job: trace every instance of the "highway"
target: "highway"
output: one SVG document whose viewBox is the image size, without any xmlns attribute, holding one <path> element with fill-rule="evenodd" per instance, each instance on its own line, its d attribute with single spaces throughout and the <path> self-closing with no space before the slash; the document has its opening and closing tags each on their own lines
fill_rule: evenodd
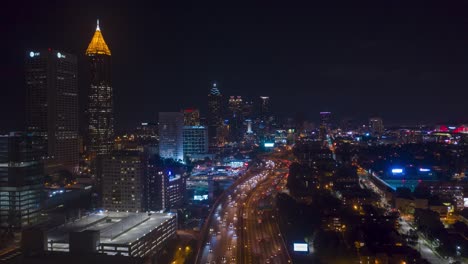
<svg viewBox="0 0 468 264">
<path fill-rule="evenodd" d="M 197 263 L 237 263 L 238 247 L 237 238 L 239 230 L 238 225 L 239 218 L 238 213 L 238 209 L 243 203 L 247 196 L 247 193 L 256 187 L 258 183 L 266 179 L 268 172 L 273 166 L 269 161 L 265 166 L 259 170 L 249 170 L 240 182 L 236 182 L 234 186 L 228 190 L 226 194 L 215 209 L 213 214 L 211 214 L 211 219 L 207 219 L 209 226 L 205 234 L 201 234 L 202 244 L 203 242 Z"/>
<path fill-rule="evenodd" d="M 275 207 L 275 199 L 277 192 L 285 188 L 286 181 L 286 177 L 288 170 L 284 169 L 276 169 L 270 173 L 268 178 L 262 182 L 248 194 L 245 204 L 240 210 L 242 216 L 242 220 L 239 226 L 243 231 L 239 238 L 238 244 L 240 248 L 239 256 L 243 259 L 241 263 L 273 263 L 282 264 L 291 262 L 287 250 L 284 246 L 283 237 L 282 239 L 277 220 L 277 211 Z"/>
<path fill-rule="evenodd" d="M 202 234 L 203 245 L 197 263 L 232 263 L 288 263 L 289 259 L 287 251 L 284 247 L 276 220 L 276 210 L 274 206 L 274 197 L 277 192 L 277 188 L 280 189 L 285 186 L 285 177 L 287 173 L 287 166 L 276 168 L 274 162 L 267 160 L 265 166 L 255 172 L 249 171 L 246 177 L 229 191 L 219 203 L 211 217 L 206 234 Z M 263 221 L 259 224 L 259 216 Z"/>
</svg>

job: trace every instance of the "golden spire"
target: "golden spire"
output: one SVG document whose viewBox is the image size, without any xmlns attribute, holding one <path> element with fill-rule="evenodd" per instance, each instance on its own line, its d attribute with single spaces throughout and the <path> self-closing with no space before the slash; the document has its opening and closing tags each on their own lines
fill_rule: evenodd
<svg viewBox="0 0 468 264">
<path fill-rule="evenodd" d="M 110 57 L 111 54 L 110 50 L 105 42 L 100 29 L 99 24 L 99 20 L 97 20 L 97 25 L 95 33 L 87 49 L 85 54 L 88 55 L 93 55 L 100 54 L 109 55 Z"/>
</svg>

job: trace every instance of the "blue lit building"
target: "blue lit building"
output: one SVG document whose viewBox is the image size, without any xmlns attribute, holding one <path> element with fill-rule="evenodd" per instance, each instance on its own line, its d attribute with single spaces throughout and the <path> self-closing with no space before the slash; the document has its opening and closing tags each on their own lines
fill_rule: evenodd
<svg viewBox="0 0 468 264">
<path fill-rule="evenodd" d="M 184 161 L 183 136 L 184 117 L 183 113 L 177 112 L 159 112 L 159 155 L 163 158 L 171 158 L 177 161 Z"/>
</svg>

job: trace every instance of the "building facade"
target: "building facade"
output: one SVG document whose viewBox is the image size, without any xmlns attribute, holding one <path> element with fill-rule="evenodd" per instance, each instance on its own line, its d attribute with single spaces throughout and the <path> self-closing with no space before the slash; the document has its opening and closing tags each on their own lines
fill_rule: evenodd
<svg viewBox="0 0 468 264">
<path fill-rule="evenodd" d="M 331 127 L 331 112 L 320 112 L 320 119 L 319 134 L 319 138 L 325 141 L 326 137 L 330 131 Z"/>
<path fill-rule="evenodd" d="M 200 112 L 198 109 L 190 108 L 186 108 L 188 109 L 183 109 L 182 111 L 184 115 L 184 126 L 199 126 L 200 124 Z"/>
<path fill-rule="evenodd" d="M 170 209 L 177 209 L 181 207 L 183 203 L 185 190 L 186 190 L 185 180 L 181 174 L 171 169 L 169 169 L 150 163 L 147 168 L 147 176 L 148 184 L 146 189 L 148 210 L 152 211 Z"/>
<path fill-rule="evenodd" d="M 110 211 L 122 211 L 137 212 L 143 210 L 143 193 L 145 178 L 145 172 L 144 163 L 139 152 L 135 151 L 115 151 L 103 160 L 102 184 L 103 192 L 103 208 Z"/>
<path fill-rule="evenodd" d="M 208 153 L 208 145 L 209 147 L 208 138 L 208 131 L 207 127 L 203 126 L 183 126 L 183 147 L 184 155 L 191 156 L 198 154 L 204 154 Z"/>
<path fill-rule="evenodd" d="M 371 131 L 373 134 L 382 135 L 384 131 L 384 127 L 382 119 L 378 117 L 374 117 L 369 119 L 369 127 Z"/>
<path fill-rule="evenodd" d="M 184 118 L 183 113 L 177 112 L 159 112 L 159 155 L 163 158 L 171 158 L 177 161 L 184 161 L 183 142 L 183 130 Z"/>
<path fill-rule="evenodd" d="M 0 136 L 0 226 L 4 228 L 20 228 L 35 224 L 39 221 L 41 204 L 41 198 L 44 188 L 44 179 L 43 164 L 41 159 L 46 151 L 40 144 L 36 146 L 35 136 L 12 132 L 8 135 Z"/>
<path fill-rule="evenodd" d="M 58 170 L 65 169 L 71 172 L 77 172 L 79 163 L 79 133 L 78 100 L 77 71 L 77 59 L 74 55 L 60 51 L 48 49 L 49 50 L 31 51 L 28 54 L 25 65 L 25 76 L 27 96 L 26 105 L 27 126 L 26 130 L 30 133 L 33 133 L 42 144 L 47 147 L 47 162 L 52 164 Z"/>
<path fill-rule="evenodd" d="M 219 132 L 223 127 L 223 97 L 218 88 L 216 83 L 213 83 L 213 86 L 210 91 L 208 95 L 208 130 L 210 142 L 210 145 L 218 145 L 218 136 Z"/>
<path fill-rule="evenodd" d="M 89 60 L 91 73 L 91 83 L 89 92 L 88 111 L 88 127 L 87 150 L 94 155 L 98 155 L 109 154 L 112 150 L 113 146 L 114 128 L 114 119 L 113 90 L 111 80 L 111 52 L 103 38 L 98 21 L 97 27 L 93 37 L 85 53 Z"/>
<path fill-rule="evenodd" d="M 271 114 L 270 103 L 270 98 L 267 96 L 260 96 L 260 100 L 259 115 L 261 119 L 265 121 L 269 118 Z"/>
<path fill-rule="evenodd" d="M 46 232 L 47 250 L 57 252 L 69 252 L 76 255 L 86 255 L 92 253 L 98 253 L 109 255 L 119 255 L 129 257 L 133 257 L 150 258 L 158 253 L 169 240 L 175 237 L 177 228 L 177 218 L 176 214 L 166 213 L 156 213 L 106 212 L 100 212 L 91 214 L 76 220 L 57 227 Z M 96 263 L 96 259 L 92 259 L 91 263 Z"/>
</svg>

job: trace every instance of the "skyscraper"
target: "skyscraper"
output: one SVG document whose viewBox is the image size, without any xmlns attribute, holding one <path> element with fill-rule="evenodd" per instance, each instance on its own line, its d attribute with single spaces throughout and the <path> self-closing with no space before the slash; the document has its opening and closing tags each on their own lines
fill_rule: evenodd
<svg viewBox="0 0 468 264">
<path fill-rule="evenodd" d="M 141 153 L 134 151 L 115 151 L 103 160 L 103 171 L 102 175 L 103 189 L 103 203 L 104 209 L 112 211 L 126 211 L 135 212 L 143 210 L 143 186 L 145 181 L 144 174 L 145 173 L 144 162 L 142 162 Z"/>
<path fill-rule="evenodd" d="M 210 141 L 210 145 L 217 145 L 218 141 L 218 132 L 223 126 L 223 97 L 218 88 L 216 83 L 213 83 L 213 86 L 210 91 L 208 95 L 208 130 Z"/>
<path fill-rule="evenodd" d="M 78 103 L 77 68 L 77 59 L 74 55 L 60 51 L 48 49 L 49 50 L 30 51 L 27 56 L 25 68 L 25 74 L 27 97 L 27 131 L 34 134 L 42 143 L 46 148 L 48 157 L 47 162 L 53 164 L 52 168 L 61 169 L 65 168 L 71 172 L 78 170 L 79 158 L 79 150 Z"/>
<path fill-rule="evenodd" d="M 198 109 L 190 108 L 185 108 L 187 109 L 183 109 L 182 111 L 184 115 L 184 125 L 187 126 L 199 126 L 200 124 L 200 112 Z"/>
<path fill-rule="evenodd" d="M 183 145 L 183 130 L 184 118 L 183 113 L 177 112 L 159 112 L 159 155 L 163 158 L 171 158 L 175 160 L 184 160 Z"/>
<path fill-rule="evenodd" d="M 320 118 L 319 137 L 320 139 L 324 140 L 326 139 L 326 135 L 328 134 L 331 127 L 331 120 L 330 122 L 331 116 L 331 112 L 320 112 Z"/>
<path fill-rule="evenodd" d="M 270 117 L 270 98 L 267 96 L 260 96 L 260 118 L 265 121 Z"/>
<path fill-rule="evenodd" d="M 230 135 L 231 141 L 238 141 L 242 133 L 243 115 L 242 116 L 243 101 L 241 96 L 230 96 L 228 103 L 229 114 L 228 118 L 229 118 L 230 131 Z"/>
<path fill-rule="evenodd" d="M 197 156 L 197 154 L 207 154 L 209 145 L 208 142 L 208 132 L 206 126 L 183 126 L 183 143 L 184 155 L 190 156 L 192 159 L 192 156 Z"/>
<path fill-rule="evenodd" d="M 230 117 L 235 117 L 233 116 L 241 115 L 243 105 L 243 101 L 241 96 L 230 96 L 228 103 L 228 105 Z"/>
<path fill-rule="evenodd" d="M 384 127 L 382 119 L 378 117 L 374 117 L 369 119 L 369 126 L 371 130 L 372 133 L 375 134 L 379 135 L 383 134 L 384 130 Z"/>
<path fill-rule="evenodd" d="M 35 136 L 12 132 L 8 135 L 0 136 L 0 227 L 7 227 L 20 228 L 37 223 L 39 219 L 41 201 L 41 197 L 44 187 L 43 183 L 44 179 L 43 166 L 41 159 L 44 153 L 42 144 L 36 145 Z"/>
<path fill-rule="evenodd" d="M 89 59 L 91 72 L 91 82 L 89 94 L 88 117 L 88 151 L 96 155 L 107 154 L 111 152 L 113 144 L 114 128 L 113 103 L 113 89 L 111 83 L 111 52 L 103 38 L 98 21 L 95 33 L 86 51 L 86 55 Z"/>
<path fill-rule="evenodd" d="M 148 206 L 147 210 L 152 210 L 152 211 L 164 209 L 177 209 L 182 206 L 185 190 L 185 179 L 175 170 L 159 166 L 153 162 L 150 161 L 147 169 L 148 173 L 147 202 Z"/>
<path fill-rule="evenodd" d="M 254 110 L 254 102 L 252 101 L 247 100 L 243 100 L 242 111 L 242 116 L 244 120 L 253 118 Z"/>
</svg>

